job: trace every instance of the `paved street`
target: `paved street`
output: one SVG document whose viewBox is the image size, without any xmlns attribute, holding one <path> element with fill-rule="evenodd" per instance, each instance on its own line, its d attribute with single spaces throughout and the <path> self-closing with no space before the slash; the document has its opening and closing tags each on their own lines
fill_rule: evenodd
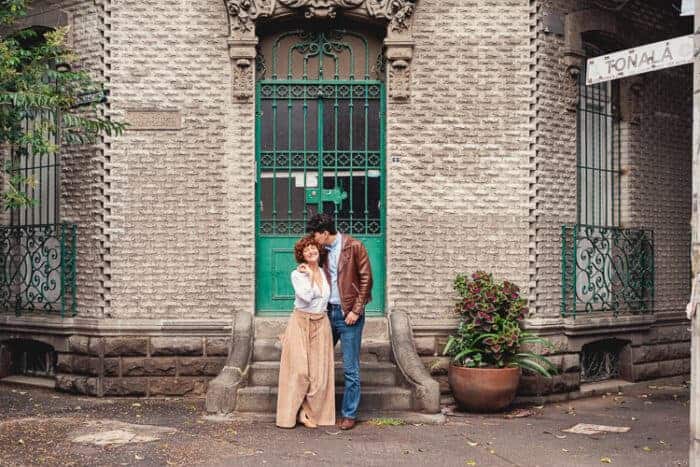
<svg viewBox="0 0 700 467">
<path fill-rule="evenodd" d="M 336 428 L 279 430 L 271 422 L 217 421 L 205 418 L 202 399 L 97 399 L 60 394 L 49 390 L 0 383 L 0 465 L 323 465 L 364 465 L 515 466 L 594 466 L 607 465 L 643 467 L 688 466 L 688 388 L 683 384 L 650 383 L 633 391 L 512 411 L 509 415 L 449 415 L 445 424 L 437 426 L 414 424 L 391 426 L 397 420 L 381 419 L 361 423 L 351 432 L 342 432 Z M 628 432 L 587 435 L 561 432 L 579 422 L 631 428 Z"/>
</svg>

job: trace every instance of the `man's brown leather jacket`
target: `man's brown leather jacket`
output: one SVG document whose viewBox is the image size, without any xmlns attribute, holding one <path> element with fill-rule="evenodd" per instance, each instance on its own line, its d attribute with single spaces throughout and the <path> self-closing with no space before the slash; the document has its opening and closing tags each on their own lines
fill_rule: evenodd
<svg viewBox="0 0 700 467">
<path fill-rule="evenodd" d="M 373 282 L 371 268 L 367 250 L 361 242 L 346 234 L 341 234 L 341 250 L 338 260 L 338 284 L 342 310 L 344 314 L 352 311 L 358 315 L 362 315 L 366 304 L 371 300 L 371 290 Z M 331 280 L 328 261 L 324 267 L 329 284 Z"/>
</svg>

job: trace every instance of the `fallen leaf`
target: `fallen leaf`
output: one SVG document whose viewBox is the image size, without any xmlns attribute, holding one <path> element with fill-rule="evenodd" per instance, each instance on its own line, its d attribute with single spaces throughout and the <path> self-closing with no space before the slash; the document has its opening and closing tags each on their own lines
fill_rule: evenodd
<svg viewBox="0 0 700 467">
<path fill-rule="evenodd" d="M 641 448 L 643 449 L 642 450 L 646 452 L 651 452 L 652 450 L 649 446 L 645 446 Z"/>
<path fill-rule="evenodd" d="M 18 442 L 19 444 L 24 445 L 24 441 L 23 439 L 19 439 Z"/>
<path fill-rule="evenodd" d="M 471 466 L 475 466 L 477 465 L 475 461 L 473 460 L 467 460 L 466 463 L 466 465 Z"/>
<path fill-rule="evenodd" d="M 495 454 L 497 452 L 493 449 L 489 449 L 489 453 L 491 454 Z"/>
<path fill-rule="evenodd" d="M 602 457 L 600 460 L 601 463 L 611 464 L 612 463 L 612 459 L 609 457 Z"/>
<path fill-rule="evenodd" d="M 478 446 L 478 442 L 467 441 L 467 444 L 472 447 L 474 447 Z"/>
<path fill-rule="evenodd" d="M 338 431 L 333 431 L 335 432 L 329 431 L 325 431 L 326 434 L 336 436 L 334 435 L 338 435 L 342 432 Z"/>
<path fill-rule="evenodd" d="M 137 402 L 136 402 L 132 404 L 132 407 L 141 407 L 141 404 Z"/>
<path fill-rule="evenodd" d="M 136 460 L 144 460 L 144 457 L 139 455 L 140 454 L 135 454 L 134 457 Z"/>
<path fill-rule="evenodd" d="M 662 444 L 663 445 L 667 443 L 663 440 L 659 440 L 659 444 Z"/>
<path fill-rule="evenodd" d="M 563 451 L 561 452 L 569 452 L 569 450 L 564 448 L 560 449 Z"/>
</svg>

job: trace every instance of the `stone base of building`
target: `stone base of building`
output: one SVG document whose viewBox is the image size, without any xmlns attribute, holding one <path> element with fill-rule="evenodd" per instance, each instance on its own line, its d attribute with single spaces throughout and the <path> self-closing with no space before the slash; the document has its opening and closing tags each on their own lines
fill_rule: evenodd
<svg viewBox="0 0 700 467">
<path fill-rule="evenodd" d="M 20 340 L 38 341 L 51 346 L 57 354 L 55 369 L 56 386 L 58 390 L 95 396 L 165 396 L 204 395 L 208 382 L 223 369 L 229 347 L 231 323 L 220 320 L 126 320 L 74 318 L 66 319 L 39 316 L 17 317 L 0 315 L 0 343 L 5 350 L 1 353 L 5 356 L 0 373 L 7 373 L 8 355 L 13 342 Z"/>
<path fill-rule="evenodd" d="M 0 315 L 0 375 L 6 375 L 10 363 L 8 345 L 19 339 L 39 341 L 51 346 L 57 354 L 55 377 L 57 390 L 96 396 L 163 396 L 204 395 L 210 381 L 220 373 L 226 362 L 231 335 L 231 322 L 222 320 L 134 320 L 71 318 L 44 316 L 17 317 L 9 315 Z M 539 318 L 529 320 L 526 324 L 530 330 L 548 338 L 554 346 L 547 356 L 558 366 L 559 373 L 550 379 L 527 375 L 523 375 L 518 393 L 521 398 L 546 396 L 552 394 L 572 394 L 581 391 L 581 354 L 584 346 L 605 339 L 615 339 L 621 346 L 619 378 L 630 383 L 688 374 L 690 370 L 690 331 L 683 312 L 630 316 L 582 316 L 575 319 Z M 449 358 L 441 355 L 449 335 L 457 328 L 457 320 L 416 321 L 412 325 L 416 351 L 431 374 L 440 384 L 441 393 L 447 397 L 451 393 L 446 378 Z"/>
</svg>

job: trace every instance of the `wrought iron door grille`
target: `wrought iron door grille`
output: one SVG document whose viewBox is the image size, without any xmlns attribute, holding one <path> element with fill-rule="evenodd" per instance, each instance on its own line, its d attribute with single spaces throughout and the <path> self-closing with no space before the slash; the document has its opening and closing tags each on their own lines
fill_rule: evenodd
<svg viewBox="0 0 700 467">
<path fill-rule="evenodd" d="M 55 224 L 51 225 L 21 226 L 0 226 L 0 310 L 13 312 L 18 315 L 29 312 L 41 312 L 58 314 L 62 317 L 76 315 L 77 308 L 76 291 L 76 243 L 77 229 L 75 224 Z"/>
<path fill-rule="evenodd" d="M 383 83 L 373 78 L 368 41 L 361 35 L 344 30 L 324 30 L 315 32 L 295 31 L 281 34 L 271 46 L 271 79 L 260 79 L 257 84 L 258 132 L 258 233 L 267 236 L 303 235 L 307 219 L 314 213 L 322 211 L 333 215 L 339 231 L 359 235 L 380 235 L 383 223 L 380 202 L 383 192 L 381 176 L 383 168 Z M 258 77 L 263 78 L 268 71 L 261 53 L 258 60 Z M 320 195 L 314 198 L 308 192 L 317 187 Z"/>
<path fill-rule="evenodd" d="M 652 311 L 654 299 L 654 246 L 653 231 L 579 225 L 565 226 L 561 228 L 562 287 L 561 316 L 575 316 L 580 313 L 601 312 L 611 312 L 615 315 L 622 313 L 644 313 Z"/>
<path fill-rule="evenodd" d="M 257 54 L 256 113 L 256 310 L 260 313 L 288 313 L 293 307 L 294 292 L 290 286 L 289 274 L 295 267 L 293 244 L 305 233 L 308 219 L 320 211 L 332 215 L 338 232 L 352 234 L 367 246 L 375 279 L 372 294 L 373 299 L 367 308 L 369 314 L 383 312 L 385 257 L 385 212 L 383 208 L 385 163 L 384 126 L 385 89 L 381 77 L 381 59 L 375 59 L 381 49 L 382 38 L 344 30 L 315 29 L 308 31 L 294 31 L 275 33 L 262 38 Z"/>
</svg>

